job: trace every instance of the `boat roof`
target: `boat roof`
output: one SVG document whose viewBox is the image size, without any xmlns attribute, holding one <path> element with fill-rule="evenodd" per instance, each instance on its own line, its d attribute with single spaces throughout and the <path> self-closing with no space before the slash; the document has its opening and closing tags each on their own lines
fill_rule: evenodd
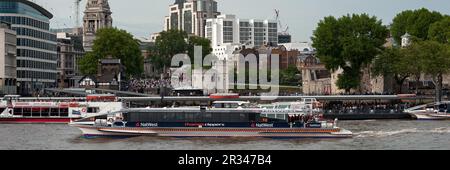
<svg viewBox="0 0 450 170">
<path fill-rule="evenodd" d="M 213 102 L 213 104 L 248 104 L 251 102 L 245 101 L 217 101 Z"/>
<path fill-rule="evenodd" d="M 130 112 L 149 113 L 158 113 L 162 112 L 173 113 L 182 113 L 199 112 L 203 110 L 200 108 L 189 108 L 184 107 L 180 108 L 139 108 L 125 109 L 120 112 Z M 212 113 L 231 113 L 236 112 L 243 113 L 260 112 L 260 110 L 256 109 L 239 109 L 239 110 L 232 108 L 226 109 L 228 108 L 223 108 L 225 109 L 205 109 L 205 112 Z"/>
</svg>

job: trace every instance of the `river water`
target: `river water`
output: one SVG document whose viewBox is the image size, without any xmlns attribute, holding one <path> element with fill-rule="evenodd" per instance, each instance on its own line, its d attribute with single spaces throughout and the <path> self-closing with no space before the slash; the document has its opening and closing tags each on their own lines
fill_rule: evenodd
<svg viewBox="0 0 450 170">
<path fill-rule="evenodd" d="M 257 150 L 339 150 L 345 149 L 356 150 L 377 150 L 381 149 L 386 150 L 415 150 L 419 149 L 446 150 L 450 150 L 450 121 L 376 120 L 371 120 L 367 121 L 340 121 L 339 126 L 352 131 L 356 135 L 352 138 L 348 139 L 285 139 L 245 138 L 173 138 L 141 137 L 117 139 L 105 138 L 88 139 L 81 136 L 81 132 L 77 129 L 63 124 L 0 124 L 0 149 L 5 150 L 75 150 L 206 150 L 212 149 L 217 150 L 240 150 L 244 149 Z"/>
</svg>

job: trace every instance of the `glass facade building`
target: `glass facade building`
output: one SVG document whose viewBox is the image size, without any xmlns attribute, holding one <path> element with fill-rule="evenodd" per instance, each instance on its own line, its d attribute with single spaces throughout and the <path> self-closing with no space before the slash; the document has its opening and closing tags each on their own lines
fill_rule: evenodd
<svg viewBox="0 0 450 170">
<path fill-rule="evenodd" d="M 17 32 L 17 81 L 18 93 L 22 95 L 30 95 L 45 88 L 54 87 L 56 86 L 57 73 L 57 43 L 56 34 L 49 31 L 50 19 L 53 17 L 51 13 L 34 3 L 27 0 L 7 0 L 0 2 L 0 20 L 11 24 L 12 29 Z"/>
</svg>

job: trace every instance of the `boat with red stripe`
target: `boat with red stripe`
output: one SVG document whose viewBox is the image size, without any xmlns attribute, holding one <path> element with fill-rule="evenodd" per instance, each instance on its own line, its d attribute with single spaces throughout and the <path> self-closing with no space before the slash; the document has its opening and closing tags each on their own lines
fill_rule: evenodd
<svg viewBox="0 0 450 170">
<path fill-rule="evenodd" d="M 20 100 L 20 96 L 12 95 L 7 95 L 0 102 L 0 123 L 68 123 L 72 121 L 98 114 L 104 114 L 118 111 L 124 108 L 122 102 L 118 102 L 112 99 L 110 95 L 96 95 L 88 96 L 85 101 L 50 101 L 38 100 L 32 101 Z"/>
<path fill-rule="evenodd" d="M 88 137 L 99 136 L 148 136 L 171 137 L 257 137 L 280 138 L 348 138 L 353 136 L 350 131 L 337 127 L 337 120 L 324 120 L 318 115 L 306 115 L 292 116 L 288 119 L 278 119 L 271 116 L 265 116 L 261 115 L 262 109 L 217 109 L 201 107 L 202 108 L 147 108 L 127 109 L 111 114 L 105 114 L 93 116 L 70 123 L 71 126 L 79 128 L 84 136 Z"/>
</svg>

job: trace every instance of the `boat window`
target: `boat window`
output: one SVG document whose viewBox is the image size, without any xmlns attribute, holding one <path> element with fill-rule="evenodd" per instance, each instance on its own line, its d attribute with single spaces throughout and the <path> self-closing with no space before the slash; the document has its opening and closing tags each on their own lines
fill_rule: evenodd
<svg viewBox="0 0 450 170">
<path fill-rule="evenodd" d="M 150 117 L 152 122 L 158 122 L 159 119 L 160 121 L 162 116 L 161 113 L 150 113 L 149 117 Z M 147 114 L 149 114 L 148 112 Z"/>
<path fill-rule="evenodd" d="M 50 111 L 50 116 L 59 116 L 59 109 L 57 108 L 51 108 Z"/>
<path fill-rule="evenodd" d="M 202 117 L 202 113 L 198 112 L 195 112 L 194 115 L 194 121 L 197 122 L 203 122 Z"/>
<path fill-rule="evenodd" d="M 184 122 L 185 117 L 184 113 L 176 113 L 176 122 Z"/>
<path fill-rule="evenodd" d="M 69 108 L 61 108 L 60 111 L 60 116 L 63 117 L 68 117 L 69 112 L 68 109 Z"/>
<path fill-rule="evenodd" d="M 240 119 L 240 115 L 239 114 L 232 113 L 228 115 L 230 116 L 229 117 L 228 122 L 241 122 Z"/>
<path fill-rule="evenodd" d="M 88 107 L 87 109 L 87 113 L 98 113 L 99 112 L 99 108 L 97 107 Z"/>
<path fill-rule="evenodd" d="M 194 113 L 185 113 L 186 118 L 186 122 L 194 122 L 195 121 L 194 118 Z"/>
<path fill-rule="evenodd" d="M 13 109 L 14 113 L 12 113 L 16 116 L 22 116 L 22 108 L 15 108 Z"/>
<path fill-rule="evenodd" d="M 41 116 L 40 113 L 41 109 L 39 108 L 33 108 L 31 109 L 32 113 L 32 117 L 40 117 Z"/>
<path fill-rule="evenodd" d="M 26 117 L 30 117 L 31 115 L 31 108 L 23 108 L 23 116 Z"/>
<path fill-rule="evenodd" d="M 132 122 L 139 122 L 139 117 L 138 117 L 139 115 L 135 113 L 126 113 L 124 117 L 125 121 Z"/>
<path fill-rule="evenodd" d="M 124 125 L 124 123 L 122 122 L 116 122 L 115 121 L 114 126 L 119 127 L 123 127 Z"/>
<path fill-rule="evenodd" d="M 217 103 L 215 103 L 214 106 L 214 108 L 223 108 L 223 104 Z"/>
<path fill-rule="evenodd" d="M 239 114 L 240 117 L 240 121 L 243 122 L 247 122 L 248 120 L 248 114 L 244 114 L 243 113 Z"/>
<path fill-rule="evenodd" d="M 203 116 L 203 120 L 206 122 L 214 122 L 212 113 L 204 113 Z"/>
<path fill-rule="evenodd" d="M 249 121 L 255 121 L 259 119 L 258 115 L 254 113 L 251 113 L 247 116 L 249 116 Z"/>
<path fill-rule="evenodd" d="M 42 109 L 41 110 L 41 116 L 44 117 L 48 117 L 49 115 L 49 108 L 44 108 Z"/>
<path fill-rule="evenodd" d="M 165 117 L 164 121 L 167 122 L 174 122 L 175 118 L 175 113 L 168 113 L 164 114 L 165 116 Z"/>
<path fill-rule="evenodd" d="M 283 114 L 276 114 L 275 118 L 276 116 L 276 119 L 279 119 L 284 120 L 285 119 L 285 115 Z"/>
<path fill-rule="evenodd" d="M 220 115 L 220 120 L 223 122 L 230 122 L 230 114 L 228 113 L 218 113 L 216 114 Z"/>
<path fill-rule="evenodd" d="M 121 114 L 123 115 L 123 120 L 125 121 L 129 121 L 129 113 L 125 113 Z"/>
</svg>

